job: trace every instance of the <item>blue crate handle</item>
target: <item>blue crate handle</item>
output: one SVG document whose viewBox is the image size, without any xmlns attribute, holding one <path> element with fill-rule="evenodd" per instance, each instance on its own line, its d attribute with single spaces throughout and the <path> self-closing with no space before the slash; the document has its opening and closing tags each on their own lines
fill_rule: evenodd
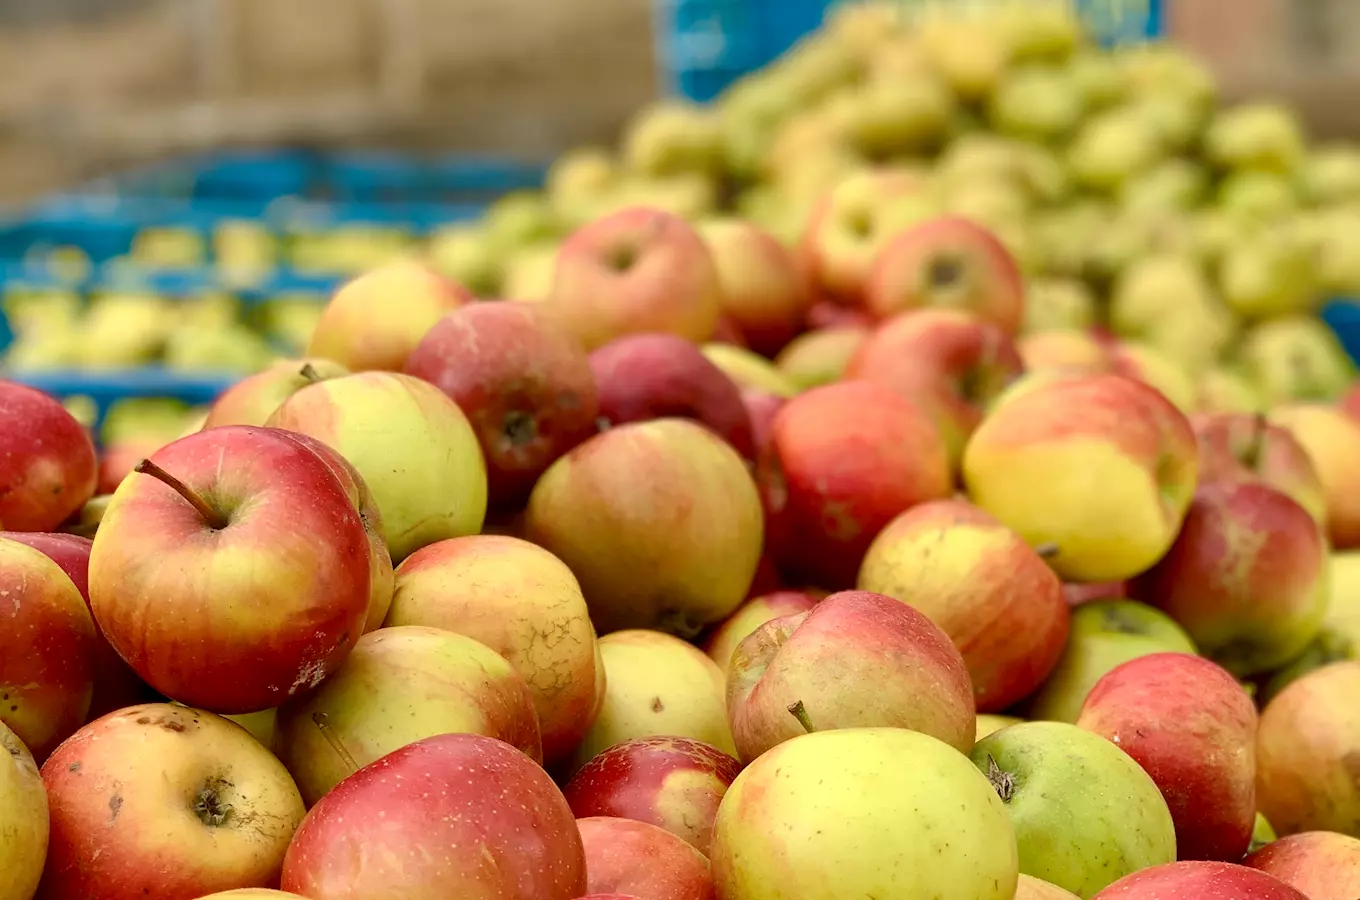
<svg viewBox="0 0 1360 900">
<path fill-rule="evenodd" d="M 137 398 L 167 398 L 179 400 L 191 406 L 209 404 L 240 379 L 235 373 L 185 373 L 149 367 L 115 372 L 54 371 L 37 371 L 18 373 L 0 372 L 0 379 L 9 380 L 35 388 L 62 400 L 73 397 L 89 397 L 94 403 L 97 411 L 91 430 L 97 436 L 112 406 L 121 400 Z"/>
</svg>

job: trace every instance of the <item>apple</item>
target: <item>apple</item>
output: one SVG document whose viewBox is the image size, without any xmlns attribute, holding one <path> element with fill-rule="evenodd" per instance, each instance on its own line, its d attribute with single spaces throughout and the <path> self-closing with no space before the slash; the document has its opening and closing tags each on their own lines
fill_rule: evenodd
<svg viewBox="0 0 1360 900">
<path fill-rule="evenodd" d="M 1319 404 L 1296 404 L 1276 408 L 1270 414 L 1271 421 L 1289 431 L 1302 447 L 1312 462 L 1326 498 L 1326 521 L 1332 546 L 1338 550 L 1360 548 L 1360 466 L 1355 465 L 1360 456 L 1360 422 L 1336 408 Z"/>
<path fill-rule="evenodd" d="M 752 443 L 755 451 L 755 458 L 759 459 L 768 449 L 773 426 L 773 420 L 786 401 L 785 397 L 756 388 L 746 388 L 741 390 L 741 397 L 751 424 Z"/>
<path fill-rule="evenodd" d="M 475 431 L 460 408 L 434 385 L 408 375 L 386 372 L 366 372 L 316 383 L 293 394 L 268 420 L 270 426 L 306 434 L 327 444 L 351 462 L 372 492 L 383 521 L 384 532 L 392 561 L 397 563 L 421 547 L 439 540 L 477 533 L 483 524 L 487 501 L 486 467 Z"/>
<path fill-rule="evenodd" d="M 955 748 L 925 734 L 898 728 L 861 728 L 812 733 L 784 742 L 753 762 L 739 775 L 723 799 L 715 825 L 711 861 L 718 897 L 748 900 L 775 900 L 792 897 L 820 900 L 849 897 L 954 897 L 972 900 L 1013 900 L 1018 877 L 1015 837 L 1004 806 L 987 781 Z"/>
<path fill-rule="evenodd" d="M 1197 402 L 1195 381 L 1185 366 L 1150 344 L 1134 341 L 1125 340 L 1117 342 L 1108 349 L 1112 372 L 1150 385 L 1182 411 L 1188 413 L 1195 411 Z"/>
<path fill-rule="evenodd" d="M 740 763 L 728 754 L 700 741 L 676 737 L 653 737 L 624 741 L 597 755 L 573 776 L 564 789 L 564 795 L 578 819 L 594 816 L 614 816 L 650 823 L 681 838 L 705 855 L 709 852 L 714 818 L 723 795 L 742 769 Z"/>
<path fill-rule="evenodd" d="M 870 381 L 888 387 L 927 410 L 944 437 L 952 460 L 960 460 L 966 441 L 983 417 L 984 409 L 1024 372 L 1023 363 L 1010 337 L 1001 328 L 969 312 L 950 309 L 925 309 L 896 315 L 882 324 L 860 347 L 846 367 L 845 378 Z"/>
<path fill-rule="evenodd" d="M 727 674 L 735 650 L 742 641 L 766 622 L 785 616 L 793 616 L 810 610 L 825 596 L 820 592 L 792 590 L 778 590 L 753 597 L 744 603 L 727 618 L 714 627 L 702 644 L 704 650 Z"/>
<path fill-rule="evenodd" d="M 1122 599 L 1102 599 L 1086 602 L 1072 609 L 1071 626 L 1067 645 L 1049 678 L 1027 704 L 1029 716 L 1035 719 L 1075 723 L 1090 691 L 1105 674 L 1124 662 L 1159 652 L 1196 653 L 1196 648 L 1192 640 L 1176 622 L 1160 610 L 1135 601 Z"/>
<path fill-rule="evenodd" d="M 703 742 L 733 757 L 737 755 L 727 718 L 724 672 L 696 647 L 666 633 L 644 630 L 624 630 L 605 635 L 597 644 L 606 674 L 604 700 L 599 714 L 572 757 L 569 774 L 574 774 L 603 751 L 629 740 L 659 736 L 681 737 Z"/>
<path fill-rule="evenodd" d="M 1063 582 L 1063 596 L 1070 607 L 1074 607 L 1091 601 L 1118 598 L 1128 598 L 1128 582 L 1124 581 L 1117 582 Z"/>
<path fill-rule="evenodd" d="M 740 348 L 749 349 L 747 344 L 738 327 L 732 319 L 725 314 L 720 317 L 708 342 L 730 345 Z"/>
<path fill-rule="evenodd" d="M 1058 578 L 1035 551 L 994 518 L 963 500 L 941 500 L 916 505 L 893 520 L 874 540 L 861 566 L 857 582 L 859 589 L 888 595 L 917 609 L 939 626 L 958 648 L 969 673 L 978 711 L 997 713 L 1029 695 L 1051 674 L 1066 646 L 1071 616 Z"/>
<path fill-rule="evenodd" d="M 1310 831 L 1281 838 L 1254 852 L 1242 861 L 1242 865 L 1270 874 L 1305 894 L 1312 900 L 1353 900 L 1360 895 L 1360 838 L 1327 831 Z"/>
<path fill-rule="evenodd" d="M 1015 900 L 1078 900 L 1076 895 L 1048 882 L 1026 875 L 1020 874 Z"/>
<path fill-rule="evenodd" d="M 437 627 L 472 638 L 502 655 L 525 681 L 538 718 L 544 758 L 553 762 L 572 751 L 592 724 L 603 698 L 604 669 L 597 665 L 595 635 L 580 586 L 568 567 L 546 550 L 515 537 L 480 534 L 431 544 L 408 557 L 397 570 L 396 590 L 385 625 Z"/>
<path fill-rule="evenodd" d="M 591 618 L 600 633 L 635 627 L 655 627 L 689 636 L 730 614 L 744 600 L 760 558 L 763 531 L 760 498 L 744 461 L 732 447 L 703 426 L 688 420 L 668 418 L 617 426 L 595 436 L 553 464 L 542 476 L 529 499 L 526 536 L 561 559 L 577 576 L 590 609 Z"/>
<path fill-rule="evenodd" d="M 502 741 L 478 734 L 440 734 L 406 745 L 349 776 L 307 813 L 284 857 L 281 888 L 315 900 L 346 900 L 390 896 L 396 885 L 409 897 L 497 897 L 506 900 L 572 900 L 586 893 L 586 865 L 580 835 L 565 799 L 546 773 L 526 755 Z"/>
<path fill-rule="evenodd" d="M 1090 373 L 1110 371 L 1114 368 L 1109 349 L 1087 331 L 1072 329 L 1053 329 L 1021 335 L 1016 341 L 1017 350 L 1027 371 L 1064 370 Z"/>
<path fill-rule="evenodd" d="M 301 895 L 264 888 L 245 888 L 215 893 L 198 899 L 202 900 L 277 900 L 289 898 L 297 898 Z"/>
<path fill-rule="evenodd" d="M 788 343 L 775 359 L 775 367 L 800 390 L 804 390 L 841 380 L 851 360 L 871 334 L 871 329 L 861 325 L 850 324 L 824 327 L 803 333 Z"/>
<path fill-rule="evenodd" d="M 1076 724 L 1113 742 L 1143 767 L 1156 783 L 1168 805 L 1176 827 L 1178 859 L 1239 861 L 1249 848 L 1255 820 L 1255 746 L 1257 714 L 1252 700 L 1230 673 L 1202 657 L 1183 653 L 1156 653 L 1121 664 L 1101 678 L 1087 696 Z"/>
<path fill-rule="evenodd" d="M 770 449 L 760 468 L 768 520 L 769 551 L 783 570 L 800 579 L 829 590 L 852 586 L 863 558 L 874 538 L 896 515 L 918 503 L 950 496 L 953 489 L 946 444 L 936 427 L 919 407 L 890 389 L 869 382 L 855 381 L 823 386 L 797 396 L 782 407 L 773 423 Z"/>
<path fill-rule="evenodd" d="M 668 831 L 655 825 L 627 818 L 595 816 L 577 819 L 586 858 L 587 890 L 594 894 L 619 894 L 655 900 L 713 900 L 715 895 L 707 857 L 690 844 Z"/>
<path fill-rule="evenodd" d="M 404 372 L 434 384 L 456 403 L 468 418 L 478 438 L 486 462 L 490 502 L 497 507 L 522 504 L 537 478 L 553 461 L 595 432 L 598 406 L 595 383 L 585 350 L 574 337 L 549 322 L 534 305 L 494 300 L 467 305 L 444 316 L 426 334 L 407 359 Z"/>
<path fill-rule="evenodd" d="M 1360 708 L 1360 662 L 1346 661 L 1326 665 L 1295 680 L 1269 701 L 1261 715 L 1257 741 L 1257 792 L 1259 808 L 1281 836 L 1316 830 L 1329 830 L 1357 836 L 1360 820 Z"/>
<path fill-rule="evenodd" d="M 1240 865 L 1210 861 L 1186 861 L 1151 867 L 1127 876 L 1096 895 L 1092 900 L 1210 900 L 1311 900 L 1297 890 L 1269 875 Z"/>
<path fill-rule="evenodd" d="M 1329 601 L 1328 572 L 1330 563 L 1326 538 L 1316 520 L 1303 507 L 1282 492 L 1259 481 L 1210 482 L 1199 488 L 1174 544 L 1157 565 L 1134 582 L 1132 594 L 1166 611 L 1186 630 L 1201 651 L 1240 677 L 1267 672 L 1288 662 L 1304 650 L 1320 631 Z"/>
<path fill-rule="evenodd" d="M 1014 716 L 991 714 L 978 714 L 976 721 L 975 743 L 985 737 L 1011 725 L 1019 724 L 1026 720 Z"/>
<path fill-rule="evenodd" d="M 305 813 L 303 802 L 283 765 L 242 728 L 210 712 L 176 705 L 151 702 L 117 711 L 88 724 L 60 746 L 41 769 L 50 808 L 51 833 L 47 863 L 38 895 L 47 900 L 130 900 L 148 897 L 197 897 L 228 889 L 277 885 L 286 849 Z"/>
<path fill-rule="evenodd" d="M 226 426 L 192 434 L 162 448 L 118 488 L 100 524 L 89 562 L 89 585 L 94 618 L 111 645 L 148 684 L 169 698 L 226 713 L 244 713 L 274 707 L 289 697 L 314 688 L 337 669 L 365 627 L 371 594 L 371 548 L 361 517 L 332 464 L 286 431 L 246 426 Z"/>
<path fill-rule="evenodd" d="M 1129 873 L 1176 860 L 1176 835 L 1171 813 L 1156 784 L 1135 760 L 1110 741 L 1068 723 L 1026 722 L 1003 729 L 977 742 L 971 753 L 972 762 L 989 780 L 1009 813 L 1015 830 L 1021 871 L 1086 898 Z"/>
<path fill-rule="evenodd" d="M 1320 522 L 1326 522 L 1326 495 L 1308 454 L 1288 430 L 1271 422 L 1264 414 L 1216 413 L 1191 417 L 1199 449 L 1201 483 L 1226 480 L 1258 479 L 1290 496 Z"/>
<path fill-rule="evenodd" d="M 747 459 L 755 457 L 751 419 L 737 385 L 693 343 L 671 334 L 634 334 L 617 339 L 590 353 L 589 364 L 600 393 L 599 416 L 608 427 L 666 417 L 690 419 L 709 428 Z"/>
<path fill-rule="evenodd" d="M 736 328 L 746 345 L 762 355 L 770 356 L 777 352 L 799 332 L 813 297 L 805 275 L 791 251 L 775 237 L 754 223 L 734 217 L 719 217 L 702 222 L 697 228 L 713 258 L 720 287 L 720 307 L 724 315 Z"/>
<path fill-rule="evenodd" d="M 52 559 L 37 549 L 12 540 L 0 540 L 0 625 L 0 722 L 12 729 L 40 762 L 46 759 L 53 749 L 84 723 L 92 700 L 98 635 L 88 608 L 75 584 Z"/>
<path fill-rule="evenodd" d="M 1198 458 L 1193 432 L 1185 416 L 1152 387 L 1114 374 L 1075 374 L 1057 371 L 1028 374 L 997 399 L 970 439 L 963 455 L 963 480 L 973 501 L 1035 546 L 1055 545 L 1048 562 L 1065 581 L 1121 581 L 1149 569 L 1171 547 L 1192 499 L 1197 480 Z"/>
<path fill-rule="evenodd" d="M 718 342 L 708 342 L 699 347 L 704 356 L 727 375 L 741 390 L 756 389 L 784 398 L 791 398 L 799 392 L 799 388 L 778 370 L 771 361 L 747 349 Z"/>
<path fill-rule="evenodd" d="M 1360 421 L 1360 382 L 1352 387 L 1343 397 L 1339 403 L 1339 408 L 1354 418 Z"/>
<path fill-rule="evenodd" d="M 203 429 L 228 425 L 245 425 L 262 426 L 279 406 L 293 394 L 305 387 L 318 381 L 350 374 L 349 370 L 339 363 L 321 357 L 282 360 L 257 373 L 246 377 L 229 388 L 215 400 L 203 424 Z"/>
<path fill-rule="evenodd" d="M 418 626 L 384 627 L 361 638 L 339 670 L 318 689 L 279 707 L 274 745 L 279 757 L 293 775 L 308 806 L 315 804 L 357 767 L 362 767 L 399 748 L 438 733 L 477 733 L 504 741 L 541 763 L 542 745 L 532 699 L 524 680 L 502 656 L 474 639 L 443 629 Z"/>
<path fill-rule="evenodd" d="M 125 439 L 117 442 L 107 444 L 99 455 L 98 473 L 95 489 L 96 495 L 111 494 L 124 479 L 130 474 L 141 460 L 151 455 L 166 443 L 158 439 Z"/>
<path fill-rule="evenodd" d="M 341 286 L 332 297 L 317 322 L 307 349 L 307 356 L 327 358 L 355 373 L 370 370 L 401 371 L 408 356 L 428 330 L 445 314 L 475 299 L 470 292 L 416 260 L 399 259 L 362 274 Z"/>
<path fill-rule="evenodd" d="M 544 310 L 592 351 L 623 335 L 644 332 L 667 332 L 697 342 L 707 340 L 714 332 L 721 310 L 721 281 L 713 256 L 698 233 L 683 218 L 657 209 L 630 206 L 584 225 L 568 237 L 560 247 L 551 290 L 544 304 Z"/>
<path fill-rule="evenodd" d="M 865 289 L 865 304 L 873 314 L 884 318 L 910 310 L 933 307 L 971 313 L 1012 335 L 1018 332 L 1024 316 L 1024 280 L 1014 257 L 991 231 L 966 218 L 950 216 L 921 221 L 895 235 L 883 245 L 875 259 Z"/>
<path fill-rule="evenodd" d="M 10 381 L 0 380 L 0 420 L 8 423 L 0 434 L 0 527 L 14 531 L 51 531 L 79 510 L 95 492 L 97 473 L 96 453 L 89 434 L 59 402 L 42 392 Z"/>
<path fill-rule="evenodd" d="M 812 331 L 823 331 L 848 328 L 871 330 L 876 323 L 876 319 L 861 308 L 848 306 L 831 299 L 817 300 L 808 311 L 805 322 L 806 328 Z"/>
<path fill-rule="evenodd" d="M 0 754 L 0 821 L 4 822 L 4 839 L 0 844 L 0 870 L 6 873 L 5 883 L 0 888 L 0 900 L 31 900 L 38 886 L 47 853 L 49 834 L 49 819 L 47 797 L 37 764 L 26 746 L 10 728 L 0 721 Z"/>
</svg>

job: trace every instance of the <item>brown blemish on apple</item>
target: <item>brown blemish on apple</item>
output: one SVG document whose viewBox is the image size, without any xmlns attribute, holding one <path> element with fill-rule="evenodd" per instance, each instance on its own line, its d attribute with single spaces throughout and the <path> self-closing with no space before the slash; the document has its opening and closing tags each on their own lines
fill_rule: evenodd
<svg viewBox="0 0 1360 900">
<path fill-rule="evenodd" d="M 120 794 L 115 794 L 109 798 L 108 804 L 110 815 L 109 822 L 112 823 L 116 820 L 121 810 L 123 803 L 123 799 Z"/>
<path fill-rule="evenodd" d="M 661 713 L 664 709 L 664 704 L 659 696 L 655 696 L 652 701 L 651 708 L 654 713 Z"/>
</svg>

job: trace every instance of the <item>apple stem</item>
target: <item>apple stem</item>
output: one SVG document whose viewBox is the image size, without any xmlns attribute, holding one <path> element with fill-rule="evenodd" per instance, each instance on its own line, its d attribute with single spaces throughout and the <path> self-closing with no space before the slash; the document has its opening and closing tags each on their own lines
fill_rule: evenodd
<svg viewBox="0 0 1360 900">
<path fill-rule="evenodd" d="M 309 362 L 303 365 L 298 374 L 311 384 L 316 384 L 324 380 L 311 363 Z"/>
<path fill-rule="evenodd" d="M 190 503 L 211 528 L 219 530 L 226 528 L 230 523 L 228 518 L 211 506 L 201 495 L 148 459 L 142 459 L 134 469 L 134 472 L 151 476 L 172 488 Z"/>
<path fill-rule="evenodd" d="M 1246 448 L 1242 456 L 1242 462 L 1246 467 L 1254 470 L 1259 465 L 1269 420 L 1263 412 L 1257 412 L 1253 421 L 1253 430 Z"/>
<path fill-rule="evenodd" d="M 808 714 L 803 701 L 799 700 L 791 704 L 787 708 L 788 712 L 796 719 L 806 732 L 810 734 L 817 731 Z"/>
<path fill-rule="evenodd" d="M 1035 547 L 1035 552 L 1044 560 L 1050 559 L 1058 555 L 1060 548 L 1056 542 L 1045 542 Z"/>
<path fill-rule="evenodd" d="M 317 711 L 312 714 L 312 720 L 327 742 L 342 760 L 352 773 L 361 768 L 353 757 L 344 746 L 338 735 L 329 724 L 327 713 Z"/>
</svg>

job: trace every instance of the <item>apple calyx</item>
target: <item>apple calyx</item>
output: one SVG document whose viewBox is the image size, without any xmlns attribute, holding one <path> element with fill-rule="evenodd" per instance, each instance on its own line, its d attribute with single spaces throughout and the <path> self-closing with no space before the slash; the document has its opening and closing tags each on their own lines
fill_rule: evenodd
<svg viewBox="0 0 1360 900">
<path fill-rule="evenodd" d="M 1056 557 L 1060 551 L 1059 545 L 1055 542 L 1046 542 L 1036 546 L 1034 549 L 1039 558 L 1047 560 Z"/>
<path fill-rule="evenodd" d="M 522 410 L 513 410 L 506 413 L 501 428 L 501 433 L 511 446 L 518 447 L 528 444 L 538 437 L 538 430 L 536 422 L 532 414 Z"/>
<path fill-rule="evenodd" d="M 932 258 L 926 265 L 926 279 L 928 287 L 933 290 L 945 290 L 956 286 L 963 280 L 965 273 L 965 264 L 963 260 L 953 254 L 946 254 Z"/>
<path fill-rule="evenodd" d="M 994 757 L 989 754 L 987 778 L 1003 803 L 1009 803 L 1015 793 L 1015 780 L 1014 775 L 1001 769 Z"/>
<path fill-rule="evenodd" d="M 656 629 L 676 636 L 691 642 L 703 632 L 705 625 L 690 618 L 689 614 L 680 610 L 663 610 L 658 617 Z"/>
<path fill-rule="evenodd" d="M 808 714 L 803 701 L 799 700 L 791 704 L 787 708 L 788 712 L 797 720 L 806 733 L 810 734 L 817 731 Z"/>
<path fill-rule="evenodd" d="M 211 506 L 201 495 L 148 459 L 143 459 L 133 468 L 135 473 L 148 475 L 157 479 L 174 490 L 193 506 L 209 527 L 215 530 L 225 529 L 230 523 L 229 518 Z"/>
<path fill-rule="evenodd" d="M 231 786 L 229 782 L 219 777 L 214 777 L 207 780 L 196 794 L 193 806 L 194 815 L 208 827 L 219 827 L 226 823 L 234 809 L 222 796 L 224 789 Z"/>
<path fill-rule="evenodd" d="M 316 384 L 326 379 L 321 376 L 310 362 L 304 364 L 300 369 L 298 374 L 310 384 Z"/>
<path fill-rule="evenodd" d="M 338 735 L 329 724 L 327 713 L 318 711 L 313 713 L 311 717 L 314 724 L 327 742 L 348 768 L 351 774 L 357 771 L 360 767 L 355 759 L 344 746 Z"/>
</svg>

